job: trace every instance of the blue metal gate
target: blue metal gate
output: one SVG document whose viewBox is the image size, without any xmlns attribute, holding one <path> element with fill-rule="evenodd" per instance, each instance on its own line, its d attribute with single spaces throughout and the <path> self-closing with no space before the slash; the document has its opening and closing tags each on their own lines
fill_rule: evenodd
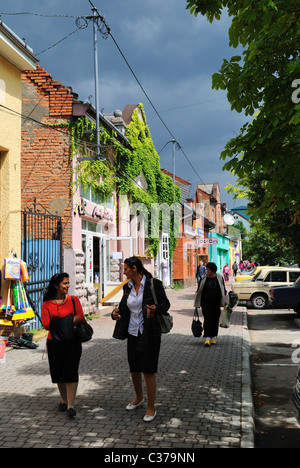
<svg viewBox="0 0 300 468">
<path fill-rule="evenodd" d="M 37 209 L 36 199 L 33 205 L 22 212 L 22 258 L 27 265 L 29 276 L 29 281 L 24 283 L 28 299 L 36 315 L 36 323 L 31 325 L 31 329 L 39 329 L 42 325 L 40 319 L 44 292 L 52 276 L 57 273 L 61 272 L 62 264 L 62 224 L 60 216 L 49 214 L 42 206 L 41 209 Z"/>
</svg>

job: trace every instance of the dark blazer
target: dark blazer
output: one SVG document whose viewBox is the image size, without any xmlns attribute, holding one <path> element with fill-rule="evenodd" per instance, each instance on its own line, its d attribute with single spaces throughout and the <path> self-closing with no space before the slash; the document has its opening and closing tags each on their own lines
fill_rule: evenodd
<svg viewBox="0 0 300 468">
<path fill-rule="evenodd" d="M 166 314 L 170 307 L 170 303 L 166 295 L 163 285 L 161 281 L 153 277 L 153 283 L 156 295 L 157 300 L 156 309 L 156 314 L 161 315 Z M 121 315 L 121 319 L 119 320 L 123 322 L 122 330 L 127 329 L 128 331 L 128 327 L 130 318 L 130 311 L 127 305 L 127 300 L 131 290 L 131 289 L 127 282 L 123 288 L 123 296 L 120 302 L 119 307 L 119 314 Z M 142 307 L 144 319 L 145 321 L 147 310 L 147 305 L 153 305 L 154 301 L 151 290 L 151 277 L 146 277 L 145 285 L 144 290 Z M 149 337 L 160 336 L 161 334 L 161 328 L 158 320 L 156 316 L 149 320 Z"/>
</svg>

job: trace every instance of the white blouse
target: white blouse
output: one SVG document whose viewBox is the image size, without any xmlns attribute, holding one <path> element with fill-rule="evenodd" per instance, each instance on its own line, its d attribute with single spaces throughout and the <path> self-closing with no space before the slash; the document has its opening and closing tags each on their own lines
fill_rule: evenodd
<svg viewBox="0 0 300 468">
<path fill-rule="evenodd" d="M 127 300 L 127 305 L 130 311 L 130 317 L 128 329 L 128 333 L 134 336 L 138 336 L 138 332 L 143 333 L 143 324 L 144 320 L 143 317 L 142 308 L 144 289 L 146 278 L 144 274 L 137 294 L 135 290 L 133 280 L 129 281 L 128 285 L 131 289 L 130 293 Z"/>
</svg>

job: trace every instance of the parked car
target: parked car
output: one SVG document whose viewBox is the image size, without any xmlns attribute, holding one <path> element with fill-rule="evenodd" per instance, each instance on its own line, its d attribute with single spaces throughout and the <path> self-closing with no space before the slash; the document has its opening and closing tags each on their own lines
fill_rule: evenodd
<svg viewBox="0 0 300 468">
<path fill-rule="evenodd" d="M 272 286 L 270 289 L 271 303 L 273 308 L 280 309 L 293 309 L 300 316 L 300 276 L 292 286 Z"/>
<path fill-rule="evenodd" d="M 238 275 L 236 275 L 236 277 L 235 281 L 239 281 L 250 280 L 254 278 L 254 277 L 261 269 L 270 268 L 270 266 L 256 266 L 251 270 L 243 272 Z M 277 267 L 275 266 L 271 268 L 283 268 L 281 267 Z"/>
<path fill-rule="evenodd" d="M 292 285 L 300 276 L 300 268 L 282 267 L 265 267 L 267 268 L 262 268 L 256 273 L 252 279 L 239 282 L 234 282 L 232 285 L 232 290 L 238 295 L 239 301 L 250 301 L 254 309 L 262 309 L 271 304 L 270 288 L 273 286 L 283 286 Z"/>
<path fill-rule="evenodd" d="M 237 282 L 252 279 L 256 271 L 257 267 L 252 268 L 254 269 L 243 271 L 236 275 L 235 280 Z"/>
</svg>

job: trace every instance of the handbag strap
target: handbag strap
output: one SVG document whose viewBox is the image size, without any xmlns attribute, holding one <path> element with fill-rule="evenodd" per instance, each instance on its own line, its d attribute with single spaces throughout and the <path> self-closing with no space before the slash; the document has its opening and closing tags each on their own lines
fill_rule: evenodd
<svg viewBox="0 0 300 468">
<path fill-rule="evenodd" d="M 153 282 L 153 278 L 151 278 L 150 283 L 151 290 L 155 305 L 157 305 L 157 299 L 155 291 Z"/>
<path fill-rule="evenodd" d="M 74 316 L 76 316 L 76 314 L 75 301 L 73 296 L 71 296 L 72 301 L 73 305 L 74 312 Z"/>
</svg>

